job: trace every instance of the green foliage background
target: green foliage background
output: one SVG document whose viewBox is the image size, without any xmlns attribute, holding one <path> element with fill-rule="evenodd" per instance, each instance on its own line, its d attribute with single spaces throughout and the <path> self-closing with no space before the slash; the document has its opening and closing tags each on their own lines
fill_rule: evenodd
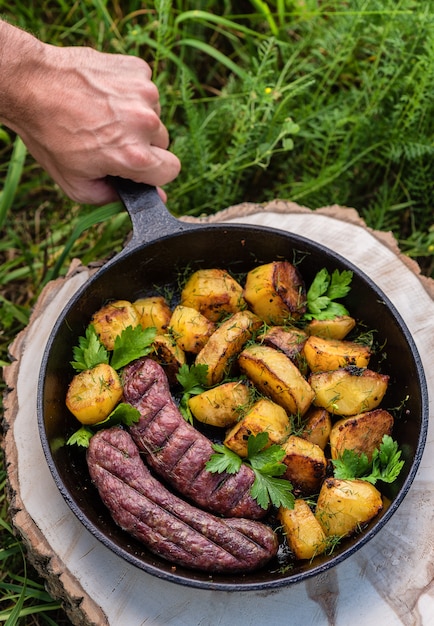
<svg viewBox="0 0 434 626">
<path fill-rule="evenodd" d="M 183 168 L 179 177 L 167 187 L 169 209 L 176 215 L 208 215 L 243 201 L 264 202 L 279 196 L 313 208 L 333 204 L 354 207 L 371 228 L 393 232 L 403 252 L 417 259 L 426 275 L 434 276 L 433 175 L 434 153 L 434 10 L 429 0 L 199 0 L 116 1 L 90 0 L 70 4 L 60 0 L 44 0 L 36 4 L 0 0 L 0 15 L 55 45 L 88 45 L 104 51 L 140 55 L 151 64 L 160 93 L 163 118 L 170 131 L 173 151 L 181 158 Z M 8 364 L 7 347 L 25 324 L 42 287 L 51 279 L 65 273 L 73 256 L 88 264 L 120 249 L 130 229 L 129 219 L 119 203 L 103 207 L 79 206 L 67 199 L 26 152 L 24 145 L 6 127 L 0 127 L 0 330 L 1 364 Z M 0 476 L 3 488 L 0 563 L 0 620 L 10 624 L 60 624 L 69 622 L 28 565 L 8 523 L 4 468 Z"/>
</svg>

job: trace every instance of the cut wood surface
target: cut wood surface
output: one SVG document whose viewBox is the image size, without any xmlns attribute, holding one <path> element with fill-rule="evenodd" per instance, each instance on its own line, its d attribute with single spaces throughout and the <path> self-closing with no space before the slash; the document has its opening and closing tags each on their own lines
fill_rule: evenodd
<svg viewBox="0 0 434 626">
<path fill-rule="evenodd" d="M 11 518 L 28 551 L 29 557 L 46 581 L 50 593 L 63 601 L 72 623 L 82 626 L 87 624 L 119 626 L 163 625 L 234 626 L 286 623 L 318 625 L 410 625 L 434 623 L 434 527 L 432 520 L 434 501 L 434 440 L 432 423 L 429 429 L 426 447 L 417 477 L 399 509 L 378 535 L 351 557 L 326 573 L 299 584 L 273 591 L 235 593 L 193 589 L 158 579 L 123 561 L 91 535 L 74 516 L 56 487 L 45 460 L 39 438 L 36 411 L 37 379 L 44 347 L 63 305 L 91 275 L 94 269 L 83 267 L 75 260 L 66 278 L 54 281 L 45 288 L 36 305 L 28 326 L 16 339 L 10 349 L 13 362 L 4 372 L 9 391 L 5 399 L 4 440 Z M 422 276 L 416 263 L 402 255 L 392 235 L 370 230 L 353 209 L 331 206 L 314 211 L 286 201 L 276 200 L 265 205 L 242 204 L 210 217 L 206 221 L 230 221 L 269 226 L 297 233 L 329 247 L 362 269 L 386 294 L 398 310 L 412 333 L 425 369 L 430 397 L 430 416 L 433 412 L 432 393 L 434 386 L 434 281 Z"/>
</svg>

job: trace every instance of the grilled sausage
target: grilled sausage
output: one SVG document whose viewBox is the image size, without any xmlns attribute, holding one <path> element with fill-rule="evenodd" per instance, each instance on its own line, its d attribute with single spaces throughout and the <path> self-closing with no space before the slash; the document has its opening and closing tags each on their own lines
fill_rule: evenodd
<svg viewBox="0 0 434 626">
<path fill-rule="evenodd" d="M 173 563 L 195 569 L 213 572 L 237 572 L 253 570 L 261 567 L 277 553 L 277 537 L 270 527 L 261 522 L 239 518 L 231 519 L 219 518 L 182 500 L 170 492 L 153 476 L 143 462 L 138 449 L 128 432 L 119 427 L 98 431 L 91 439 L 87 454 L 87 459 L 90 475 L 103 501 L 117 524 L 147 546 L 149 550 Z"/>
<path fill-rule="evenodd" d="M 147 455 L 147 463 L 162 477 L 181 494 L 206 510 L 229 517 L 244 517 L 252 519 L 261 519 L 266 513 L 250 495 L 250 490 L 255 478 L 253 470 L 244 463 L 236 474 L 220 473 L 211 473 L 204 467 L 214 452 L 210 440 L 196 429 L 183 418 L 171 395 L 169 385 L 163 368 L 149 357 L 135 361 L 126 367 L 123 375 L 124 399 L 139 410 L 141 417 L 137 423 L 130 427 L 130 433 L 141 451 Z"/>
</svg>

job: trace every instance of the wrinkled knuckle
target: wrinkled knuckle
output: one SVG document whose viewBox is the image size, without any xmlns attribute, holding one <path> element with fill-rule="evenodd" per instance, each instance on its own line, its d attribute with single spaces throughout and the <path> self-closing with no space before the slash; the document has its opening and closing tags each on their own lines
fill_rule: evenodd
<svg viewBox="0 0 434 626">
<path fill-rule="evenodd" d="M 149 133 L 153 135 L 157 133 L 162 125 L 162 123 L 157 113 L 151 110 L 144 110 L 141 119 L 141 124 L 144 129 Z"/>
<path fill-rule="evenodd" d="M 144 169 L 148 169 L 152 163 L 152 156 L 149 150 L 144 149 L 137 145 L 129 145 L 126 149 L 125 157 L 128 164 L 133 170 L 140 171 Z"/>
<path fill-rule="evenodd" d="M 131 64 L 131 66 L 135 65 L 137 66 L 137 70 L 144 72 L 148 78 L 150 78 L 152 74 L 152 70 L 148 63 L 143 59 L 137 56 L 133 55 L 132 55 L 128 57 L 129 61 Z"/>
<path fill-rule="evenodd" d="M 144 86 L 144 88 L 145 94 L 148 100 L 155 103 L 159 101 L 159 97 L 160 97 L 158 88 L 155 83 L 151 81 L 147 81 Z"/>
</svg>

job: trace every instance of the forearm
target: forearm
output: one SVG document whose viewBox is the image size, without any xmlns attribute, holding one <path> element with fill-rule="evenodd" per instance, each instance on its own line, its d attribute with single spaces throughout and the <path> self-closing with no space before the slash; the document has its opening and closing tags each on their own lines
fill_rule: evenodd
<svg viewBox="0 0 434 626">
<path fill-rule="evenodd" d="M 29 105 L 32 100 L 32 84 L 43 61 L 46 46 L 36 38 L 24 31 L 14 27 L 4 21 L 0 21 L 0 121 L 19 133 L 26 124 L 31 123 L 32 109 Z"/>
</svg>

